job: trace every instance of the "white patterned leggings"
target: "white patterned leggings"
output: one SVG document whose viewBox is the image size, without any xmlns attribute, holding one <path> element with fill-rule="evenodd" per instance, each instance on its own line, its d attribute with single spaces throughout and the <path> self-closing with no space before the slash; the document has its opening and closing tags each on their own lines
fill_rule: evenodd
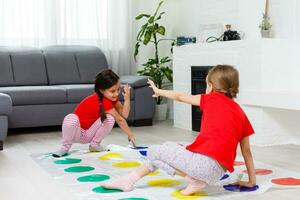
<svg viewBox="0 0 300 200">
<path fill-rule="evenodd" d="M 159 168 L 165 171 L 171 175 L 175 175 L 176 169 L 177 169 L 194 178 L 205 182 L 208 184 L 213 184 L 219 181 L 224 174 L 224 171 L 217 161 L 211 158 L 204 155 L 198 153 L 194 153 L 184 148 L 185 147 L 173 142 L 166 142 L 161 145 L 156 145 L 150 146 L 147 155 L 148 161 L 147 165 L 150 170 L 153 171 L 157 170 Z"/>
</svg>

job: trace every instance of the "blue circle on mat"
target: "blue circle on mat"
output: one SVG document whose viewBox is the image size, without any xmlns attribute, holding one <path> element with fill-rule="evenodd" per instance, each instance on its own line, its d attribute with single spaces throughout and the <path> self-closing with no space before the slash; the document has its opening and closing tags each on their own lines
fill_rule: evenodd
<svg viewBox="0 0 300 200">
<path fill-rule="evenodd" d="M 141 150 L 143 151 L 139 151 L 139 153 L 143 156 L 147 156 L 147 151 Z"/>
<path fill-rule="evenodd" d="M 224 189 L 235 192 L 250 192 L 255 191 L 260 188 L 259 187 L 258 185 L 251 187 L 246 187 L 242 186 L 242 187 L 237 185 L 230 184 L 222 186 L 224 187 Z"/>
<path fill-rule="evenodd" d="M 229 176 L 230 175 L 226 174 L 219 180 L 223 180 L 228 178 Z"/>
</svg>

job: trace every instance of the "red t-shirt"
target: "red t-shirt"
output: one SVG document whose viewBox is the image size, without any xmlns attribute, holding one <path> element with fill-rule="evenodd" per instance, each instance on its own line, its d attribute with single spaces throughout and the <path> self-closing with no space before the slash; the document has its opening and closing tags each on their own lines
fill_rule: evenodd
<svg viewBox="0 0 300 200">
<path fill-rule="evenodd" d="M 212 93 L 201 95 L 200 105 L 200 109 L 203 111 L 201 127 L 200 133 L 192 144 L 186 147 L 187 150 L 209 156 L 210 157 L 216 160 L 228 170 L 233 173 L 234 169 L 233 166 L 236 155 L 237 146 L 241 139 L 255 133 L 246 115 L 238 104 L 233 100 L 222 93 L 212 92 Z"/>
<path fill-rule="evenodd" d="M 90 128 L 93 123 L 100 117 L 100 107 L 98 95 L 94 92 L 93 94 L 83 99 L 75 109 L 74 114 L 76 114 L 79 118 L 81 128 L 86 129 Z M 118 101 L 111 101 L 108 99 L 104 97 L 102 101 L 102 105 L 105 111 L 112 109 Z"/>
</svg>

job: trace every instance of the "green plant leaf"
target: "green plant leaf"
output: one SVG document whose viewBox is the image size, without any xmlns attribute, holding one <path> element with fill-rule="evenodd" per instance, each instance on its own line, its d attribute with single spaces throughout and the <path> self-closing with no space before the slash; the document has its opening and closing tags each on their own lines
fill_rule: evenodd
<svg viewBox="0 0 300 200">
<path fill-rule="evenodd" d="M 152 25 L 147 27 L 147 31 L 150 31 L 151 33 L 152 34 L 155 30 L 155 25 Z"/>
<path fill-rule="evenodd" d="M 158 64 L 157 60 L 155 59 L 148 59 L 147 64 L 151 65 Z"/>
<path fill-rule="evenodd" d="M 154 21 L 154 16 L 151 16 L 148 21 L 148 23 L 152 24 Z"/>
<path fill-rule="evenodd" d="M 140 45 L 138 41 L 135 46 L 134 57 L 135 61 L 136 60 L 136 56 L 137 56 L 139 52 L 139 49 Z"/>
<path fill-rule="evenodd" d="M 137 43 L 135 49 L 134 56 L 136 57 L 139 52 L 140 43 L 142 43 L 146 46 L 150 42 L 155 44 L 153 46 L 155 51 L 154 53 L 154 57 L 149 58 L 146 63 L 142 64 L 143 69 L 137 71 L 138 74 L 151 77 L 151 78 L 157 86 L 158 88 L 162 88 L 166 81 L 168 82 L 172 82 L 172 76 L 173 72 L 171 68 L 167 67 L 171 61 L 171 58 L 167 56 L 160 58 L 159 55 L 159 45 L 158 45 L 160 41 L 172 41 L 172 46 L 176 40 L 172 39 L 157 38 L 157 34 L 164 36 L 166 33 L 166 28 L 158 23 L 158 19 L 159 21 L 166 12 L 159 12 L 160 7 L 164 3 L 161 0 L 155 11 L 153 15 L 142 14 L 136 17 L 136 19 L 140 19 L 144 17 L 148 18 L 146 23 L 142 26 L 137 36 Z M 162 98 L 157 98 L 157 103 L 160 103 L 162 100 Z"/>
<path fill-rule="evenodd" d="M 171 69 L 168 67 L 161 67 L 161 70 L 166 78 L 171 82 L 173 82 L 172 76 L 173 72 L 172 69 Z"/>
<path fill-rule="evenodd" d="M 160 64 L 164 64 L 170 62 L 171 60 L 168 56 L 166 57 L 161 58 L 160 63 Z"/>
<path fill-rule="evenodd" d="M 156 16 L 158 12 L 158 11 L 163 3 L 163 1 L 161 1 L 158 6 L 153 16 L 156 17 Z"/>
<path fill-rule="evenodd" d="M 160 15 L 154 20 L 156 21 L 160 20 L 163 14 L 164 16 L 165 12 L 161 12 Z"/>
<path fill-rule="evenodd" d="M 158 33 L 162 35 L 165 35 L 165 27 L 163 26 L 159 26 L 157 30 L 157 34 Z"/>
<path fill-rule="evenodd" d="M 148 23 L 144 24 L 141 28 L 141 29 L 138 34 L 137 36 L 137 40 L 140 41 L 141 41 L 141 37 L 142 38 L 144 34 L 146 29 L 147 29 L 148 25 Z"/>
<path fill-rule="evenodd" d="M 152 33 L 151 31 L 147 30 L 145 34 L 143 44 L 146 45 L 150 42 Z"/>
<path fill-rule="evenodd" d="M 150 73 L 146 71 L 142 70 L 137 71 L 138 74 L 144 76 L 150 76 Z"/>
<path fill-rule="evenodd" d="M 142 14 L 138 15 L 135 19 L 138 20 L 144 17 L 149 18 L 151 16 L 148 14 Z"/>
</svg>

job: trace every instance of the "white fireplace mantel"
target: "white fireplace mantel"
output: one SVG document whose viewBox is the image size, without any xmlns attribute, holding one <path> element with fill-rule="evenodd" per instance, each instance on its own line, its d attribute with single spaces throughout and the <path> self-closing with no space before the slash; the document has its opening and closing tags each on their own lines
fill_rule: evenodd
<svg viewBox="0 0 300 200">
<path fill-rule="evenodd" d="M 173 61 L 174 85 L 174 90 L 184 91 L 191 94 L 191 66 L 213 66 L 219 64 L 228 64 L 233 65 L 239 70 L 240 76 L 240 93 L 237 100 L 248 114 L 257 133 L 254 138 L 254 143 L 260 145 L 265 145 L 289 143 L 300 143 L 300 141 L 296 136 L 299 129 L 300 132 L 300 86 L 300 71 L 295 50 L 296 46 L 291 41 L 283 39 L 257 39 L 253 40 L 247 40 L 224 42 L 190 44 L 174 48 Z M 191 106 L 185 104 L 174 102 L 174 126 L 186 129 L 191 130 L 192 122 Z"/>
</svg>

